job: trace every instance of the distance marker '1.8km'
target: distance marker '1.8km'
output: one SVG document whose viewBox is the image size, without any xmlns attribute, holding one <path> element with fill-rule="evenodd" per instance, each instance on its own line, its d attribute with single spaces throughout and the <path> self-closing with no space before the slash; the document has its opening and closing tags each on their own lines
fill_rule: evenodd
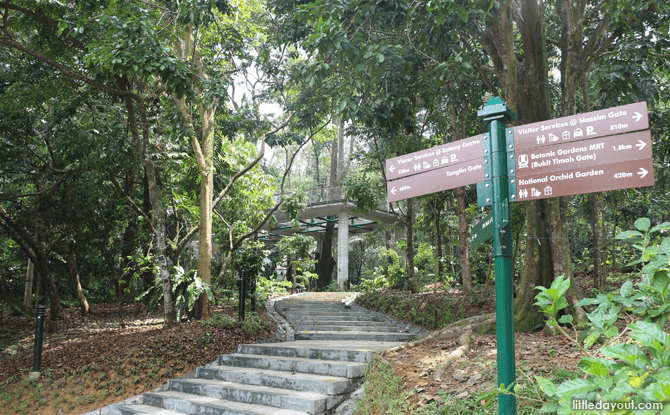
<svg viewBox="0 0 670 415">
<path fill-rule="evenodd" d="M 651 186 L 654 184 L 653 160 L 649 158 L 619 163 L 608 164 L 585 168 L 564 170 L 551 173 L 535 174 L 517 178 L 517 201 L 533 200 L 622 189 Z"/>
<path fill-rule="evenodd" d="M 652 157 L 651 138 L 649 130 L 644 131 L 556 145 L 517 152 L 516 157 L 516 177 L 547 173 L 572 169 L 582 169 L 586 167 L 643 159 Z"/>
</svg>

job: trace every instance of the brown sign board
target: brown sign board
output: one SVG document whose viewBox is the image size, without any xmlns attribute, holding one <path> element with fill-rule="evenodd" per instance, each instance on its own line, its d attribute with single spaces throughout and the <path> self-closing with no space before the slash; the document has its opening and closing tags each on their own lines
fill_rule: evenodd
<svg viewBox="0 0 670 415">
<path fill-rule="evenodd" d="M 650 158 L 652 157 L 651 136 L 649 129 L 645 131 L 567 143 L 516 152 L 516 177 L 541 174 L 570 169 L 580 169 L 587 167 Z"/>
<path fill-rule="evenodd" d="M 395 180 L 400 178 L 425 172 L 473 160 L 482 158 L 483 146 L 483 134 L 475 136 L 412 153 L 386 160 L 386 176 L 387 180 Z"/>
<path fill-rule="evenodd" d="M 548 173 L 530 175 L 516 178 L 517 186 L 517 201 L 535 200 L 563 196 L 598 192 L 630 188 L 652 186 L 654 182 L 653 161 L 650 157 L 638 160 L 565 170 Z"/>
<path fill-rule="evenodd" d="M 446 167 L 393 181 L 387 181 L 388 199 L 388 203 L 424 195 L 480 182 L 485 180 L 484 164 L 480 146 L 479 160 L 473 160 L 453 166 Z"/>
<path fill-rule="evenodd" d="M 647 129 L 649 125 L 646 101 L 633 104 L 629 104 L 617 107 L 530 124 L 514 127 L 514 142 L 516 151 L 553 145 L 570 141 L 576 141 Z"/>
</svg>

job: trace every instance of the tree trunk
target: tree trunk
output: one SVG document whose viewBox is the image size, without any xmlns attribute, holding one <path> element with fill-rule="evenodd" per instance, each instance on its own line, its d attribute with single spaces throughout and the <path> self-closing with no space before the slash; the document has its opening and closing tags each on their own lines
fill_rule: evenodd
<svg viewBox="0 0 670 415">
<path fill-rule="evenodd" d="M 407 201 L 407 217 L 406 221 L 407 235 L 407 253 L 406 251 L 407 263 L 408 279 L 411 283 L 415 277 L 414 272 L 414 258 L 413 239 L 413 211 L 414 199 L 410 197 Z"/>
<path fill-rule="evenodd" d="M 154 163 L 147 151 L 149 144 L 149 125 L 143 101 L 136 97 L 134 100 L 137 104 L 137 108 L 139 112 L 142 125 L 142 136 L 140 134 L 136 118 L 133 98 L 125 97 L 125 102 L 128 113 L 128 119 L 131 132 L 144 166 L 152 209 L 152 219 L 154 226 L 155 260 L 158 266 L 163 294 L 164 318 L 164 327 L 169 328 L 178 324 L 176 317 L 176 309 L 172 293 L 172 285 L 167 263 L 167 234 L 166 221 L 167 215 L 161 201 L 158 186 Z M 124 78 L 116 78 L 122 90 L 130 90 L 130 82 Z"/>
<path fill-rule="evenodd" d="M 291 294 L 294 294 L 296 290 L 296 284 L 295 277 L 293 274 L 293 264 L 291 260 L 292 259 L 288 259 L 287 264 L 287 269 L 286 273 L 287 281 L 291 282 Z"/>
<path fill-rule="evenodd" d="M 135 262 L 133 259 L 134 253 L 134 245 L 136 232 L 133 225 L 135 225 L 133 220 L 126 228 L 121 240 L 121 259 L 120 263 L 121 269 L 121 273 L 117 285 L 117 296 L 122 297 L 129 285 L 130 280 L 134 274 Z"/>
<path fill-rule="evenodd" d="M 318 276 L 317 286 L 319 290 L 326 290 L 332 283 L 332 275 L 336 262 L 332 254 L 332 250 L 335 224 L 330 216 L 327 222 L 321 251 L 319 260 L 316 266 L 316 270 Z M 339 192 L 332 187 L 336 185 L 338 180 L 339 150 L 340 135 L 343 134 L 342 123 L 341 118 L 337 118 L 333 121 L 338 127 L 338 137 L 332 141 L 331 148 L 331 159 L 329 179 L 329 189 L 327 197 L 329 201 L 340 199 Z"/>
<path fill-rule="evenodd" d="M 213 179 L 214 173 L 213 162 L 214 118 L 216 106 L 206 108 L 204 103 L 199 106 L 201 122 L 201 134 L 202 148 L 194 137 L 192 142 L 196 155 L 196 159 L 200 172 L 200 213 L 199 246 L 197 266 L 197 276 L 206 284 L 211 285 L 212 237 L 212 214 L 213 192 Z M 201 320 L 209 318 L 212 314 L 209 299 L 204 291 L 195 304 L 194 313 L 196 319 Z"/>
<path fill-rule="evenodd" d="M 487 30 L 484 40 L 484 47 L 491 58 L 499 78 L 507 103 L 517 115 L 518 125 L 546 120 L 551 117 L 548 72 L 546 56 L 546 37 L 544 32 L 543 2 L 523 1 L 520 8 L 516 2 L 502 2 L 494 17 L 487 22 Z M 535 286 L 549 287 L 554 278 L 563 274 L 571 277 L 570 258 L 565 229 L 565 214 L 561 206 L 566 204 L 558 199 L 543 200 L 526 202 L 528 241 L 525 256 L 525 265 L 518 294 L 514 304 L 516 330 L 526 331 L 543 322 L 543 317 L 534 304 Z M 524 53 L 522 62 L 517 60 L 513 43 L 513 16 L 516 20 Z M 576 301 L 576 292 L 572 287 L 567 294 L 568 301 L 574 305 Z M 583 318 L 582 310 L 576 309 L 578 319 Z M 569 101 L 563 101 L 565 108 L 570 107 Z"/>
<path fill-rule="evenodd" d="M 339 192 L 332 186 L 336 186 L 339 179 L 339 172 L 338 168 L 340 163 L 339 162 L 339 149 L 340 135 L 342 122 L 341 118 L 336 118 L 334 122 L 338 127 L 338 133 L 336 139 L 332 140 L 331 153 L 331 160 L 329 180 L 329 186 L 331 187 L 329 191 L 328 199 L 329 201 L 341 199 L 340 198 Z"/>
<path fill-rule="evenodd" d="M 472 295 L 472 286 L 470 270 L 468 237 L 467 230 L 468 226 L 465 203 L 465 187 L 457 187 L 455 191 L 457 202 L 457 212 L 459 220 L 459 236 L 462 284 L 463 294 L 467 299 Z"/>
<path fill-rule="evenodd" d="M 58 290 L 52 279 L 48 263 L 48 258 L 41 242 L 36 238 L 34 238 L 12 218 L 4 208 L 0 205 L 0 227 L 4 228 L 12 239 L 20 246 L 22 250 L 34 263 L 35 270 L 39 272 L 38 278 L 38 296 L 41 295 L 42 289 L 46 289 L 50 304 L 50 320 L 56 320 L 61 318 L 61 313 L 60 300 Z"/>
<path fill-rule="evenodd" d="M 316 188 L 321 186 L 321 181 L 319 165 L 320 164 L 319 157 L 319 151 L 316 144 L 316 141 L 313 141 L 312 144 L 315 162 L 315 172 L 316 176 L 315 180 L 316 184 Z"/>
<path fill-rule="evenodd" d="M 598 193 L 593 193 L 589 195 L 590 209 L 591 223 L 593 238 L 593 254 L 594 268 L 593 273 L 594 275 L 593 280 L 593 284 L 596 289 L 603 286 L 605 282 L 602 266 L 601 249 L 600 218 L 598 200 Z"/>
<path fill-rule="evenodd" d="M 441 280 L 444 273 L 444 265 L 442 259 L 443 255 L 442 242 L 440 221 L 441 213 L 440 204 L 438 199 L 439 195 L 438 193 L 435 200 L 434 218 L 436 237 L 436 249 L 437 267 L 436 282 Z"/>
<path fill-rule="evenodd" d="M 337 150 L 338 148 L 337 163 L 337 179 L 335 184 L 344 178 L 345 174 L 345 154 L 344 125 L 343 121 L 341 117 L 339 117 L 338 120 L 339 121 L 338 126 L 337 139 L 338 143 Z M 342 199 L 343 195 L 340 196 Z"/>
<path fill-rule="evenodd" d="M 316 272 L 318 275 L 317 287 L 319 291 L 323 291 L 327 289 L 330 284 L 332 284 L 332 275 L 336 262 L 333 257 L 332 252 L 332 246 L 334 230 L 334 224 L 331 220 L 327 222 L 322 244 L 322 248 L 319 259 L 316 265 Z"/>
<path fill-rule="evenodd" d="M 33 263 L 29 258 L 27 267 L 25 287 L 24 292 L 24 303 L 25 307 L 29 309 L 31 308 L 32 294 L 33 283 L 34 271 L 34 267 Z"/>
<path fill-rule="evenodd" d="M 40 270 L 40 278 L 42 283 L 42 287 L 46 290 L 47 295 L 49 299 L 50 311 L 49 316 L 51 320 L 56 320 L 61 318 L 61 310 L 59 293 L 57 288 L 52 279 L 46 255 L 42 249 L 40 248 L 37 253 L 38 261 L 36 264 Z"/>
<path fill-rule="evenodd" d="M 465 187 L 457 187 L 455 191 L 457 202 L 457 213 L 459 221 L 459 231 L 458 235 L 459 241 L 461 269 L 462 285 L 463 295 L 468 299 L 472 293 L 472 286 L 470 269 L 468 236 L 467 232 L 468 226 L 465 202 Z M 457 119 L 456 112 L 453 100 L 450 100 L 449 106 L 450 110 L 450 121 L 453 140 L 457 140 L 458 136 Z"/>
<path fill-rule="evenodd" d="M 82 289 L 77 266 L 76 255 L 71 244 L 66 244 L 66 248 L 68 257 L 68 265 L 72 283 L 75 291 L 75 294 L 79 302 L 81 310 L 81 315 L 84 316 L 88 315 L 90 310 L 89 305 L 85 296 Z"/>
<path fill-rule="evenodd" d="M 120 276 L 116 285 L 117 289 L 117 296 L 122 297 L 125 293 L 128 287 L 130 280 L 134 274 L 135 270 L 135 262 L 134 257 L 137 221 L 132 218 L 126 227 L 122 236 L 121 243 Z M 126 168 L 124 184 L 123 189 L 116 187 L 121 196 L 129 197 L 137 186 L 136 182 L 137 176 L 128 165 Z M 148 195 L 148 191 L 145 191 L 144 212 L 149 217 L 151 217 L 151 207 Z M 132 208 L 127 206 L 129 217 L 134 217 L 135 215 Z M 153 277 L 151 282 L 153 285 Z M 146 179 L 144 181 L 146 186 Z"/>
<path fill-rule="evenodd" d="M 590 207 L 589 211 L 590 215 L 592 232 L 593 244 L 592 248 L 594 265 L 593 274 L 593 284 L 594 288 L 599 288 L 604 285 L 605 281 L 602 268 L 602 263 L 601 246 L 602 244 L 600 220 L 600 212 L 597 193 L 589 194 L 589 201 Z M 582 86 L 584 106 L 584 112 L 591 112 L 590 103 L 590 98 L 587 78 L 584 76 L 582 80 Z"/>
</svg>

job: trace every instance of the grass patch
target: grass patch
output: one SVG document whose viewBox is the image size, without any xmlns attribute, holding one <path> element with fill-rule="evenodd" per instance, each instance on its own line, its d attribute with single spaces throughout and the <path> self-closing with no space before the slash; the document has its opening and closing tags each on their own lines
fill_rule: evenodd
<svg viewBox="0 0 670 415">
<path fill-rule="evenodd" d="M 406 321 L 413 324 L 421 326 L 429 330 L 436 330 L 467 317 L 464 306 L 455 299 L 449 298 L 427 298 L 420 300 L 412 299 L 403 299 L 393 295 L 387 295 L 379 291 L 371 291 L 361 295 L 356 299 L 357 303 L 367 308 L 375 310 L 391 315 L 397 319 Z"/>
<path fill-rule="evenodd" d="M 356 401 L 355 415 L 470 415 L 498 414 L 497 394 L 491 383 L 473 385 L 466 388 L 460 387 L 453 390 L 440 390 L 427 402 L 423 400 L 418 403 L 412 398 L 418 395 L 425 396 L 428 392 L 408 378 L 399 377 L 392 364 L 376 355 L 369 364 L 365 377 L 365 395 Z M 537 395 L 538 387 L 531 384 L 525 376 L 518 372 L 517 404 L 517 415 L 533 415 L 539 413 L 542 403 L 537 400 L 543 400 L 547 397 Z M 546 375 L 554 384 L 577 377 L 580 372 L 554 367 Z M 495 385 L 495 366 L 491 374 Z"/>
<path fill-rule="evenodd" d="M 374 415 L 381 414 L 398 415 L 413 414 L 415 412 L 409 408 L 407 400 L 409 393 L 402 391 L 402 382 L 388 363 L 376 355 L 368 364 L 366 376 L 367 384 L 365 388 L 365 395 L 356 402 L 356 409 L 354 413 L 362 415 Z"/>
</svg>

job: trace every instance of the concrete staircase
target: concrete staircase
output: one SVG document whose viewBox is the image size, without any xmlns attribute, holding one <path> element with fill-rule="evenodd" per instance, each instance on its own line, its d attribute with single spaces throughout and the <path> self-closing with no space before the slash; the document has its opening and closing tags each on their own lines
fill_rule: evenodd
<svg viewBox="0 0 670 415">
<path fill-rule="evenodd" d="M 294 341 L 275 343 L 241 345 L 236 354 L 221 355 L 213 364 L 197 369 L 194 378 L 170 380 L 164 390 L 144 393 L 141 404 L 115 405 L 108 412 L 119 415 L 144 414 L 168 415 L 177 414 L 206 415 L 278 415 L 329 414 L 361 384 L 368 362 L 376 352 L 416 338 L 421 330 L 350 304 L 350 293 L 306 293 L 275 302 L 275 309 L 286 318 L 295 331 Z"/>
</svg>

